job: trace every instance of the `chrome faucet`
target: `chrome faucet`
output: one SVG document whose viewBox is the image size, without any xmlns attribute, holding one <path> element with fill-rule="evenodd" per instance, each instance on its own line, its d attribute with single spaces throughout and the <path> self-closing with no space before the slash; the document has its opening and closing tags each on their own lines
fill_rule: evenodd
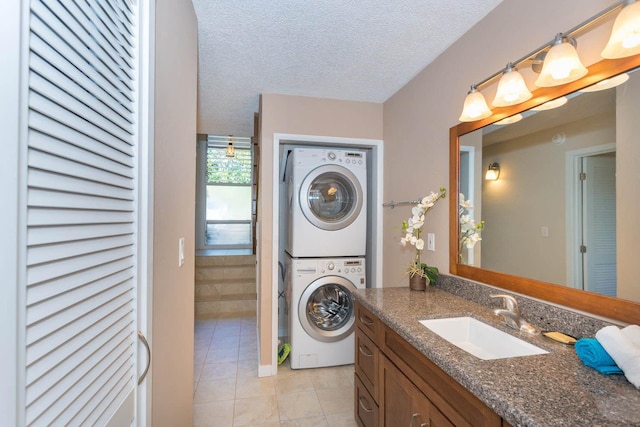
<svg viewBox="0 0 640 427">
<path fill-rule="evenodd" d="M 504 302 L 504 309 L 494 309 L 493 312 L 497 315 L 502 316 L 506 325 L 514 329 L 532 334 L 538 334 L 540 331 L 534 326 L 525 320 L 522 316 L 515 298 L 509 295 L 503 294 L 497 294 L 495 295 L 489 295 L 493 298 L 502 298 Z"/>
</svg>

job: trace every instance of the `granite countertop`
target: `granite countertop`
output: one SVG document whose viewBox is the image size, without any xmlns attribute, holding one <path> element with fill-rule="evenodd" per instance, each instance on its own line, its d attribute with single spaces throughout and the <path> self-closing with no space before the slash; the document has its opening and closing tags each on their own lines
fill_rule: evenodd
<svg viewBox="0 0 640 427">
<path fill-rule="evenodd" d="M 621 375 L 604 376 L 582 364 L 573 347 L 560 344 L 541 336 L 532 336 L 506 327 L 490 308 L 470 301 L 438 288 L 428 287 L 427 292 L 411 291 L 407 288 L 359 289 L 354 295 L 359 302 L 448 374 L 514 426 L 640 426 L 640 392 Z M 492 360 L 481 360 L 443 339 L 421 324 L 419 320 L 459 316 L 470 316 L 547 350 L 549 354 Z"/>
</svg>

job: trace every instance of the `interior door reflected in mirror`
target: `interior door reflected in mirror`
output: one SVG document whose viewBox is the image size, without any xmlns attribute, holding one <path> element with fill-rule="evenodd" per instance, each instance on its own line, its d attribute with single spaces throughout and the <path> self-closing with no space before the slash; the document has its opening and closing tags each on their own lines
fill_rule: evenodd
<svg viewBox="0 0 640 427">
<path fill-rule="evenodd" d="M 640 289 L 635 258 L 638 235 L 635 213 L 640 212 L 640 203 L 635 196 L 640 184 L 640 73 L 619 69 L 607 73 L 607 64 L 598 64 L 601 77 L 621 76 L 599 85 L 589 79 L 571 93 L 558 90 L 555 96 L 537 98 L 549 102 L 520 112 L 515 106 L 507 111 L 507 116 L 522 116 L 511 122 L 489 118 L 474 124 L 464 123 L 451 129 L 452 187 L 458 189 L 458 201 L 451 201 L 451 217 L 459 226 L 451 232 L 451 272 L 455 274 L 543 298 L 570 305 L 574 294 L 560 292 L 550 284 L 582 291 L 589 308 L 599 304 L 586 295 L 593 293 L 622 300 L 640 302 Z M 636 322 L 640 311 L 636 303 L 626 307 L 636 313 Z M 454 213 L 454 202 L 457 206 L 457 219 Z"/>
</svg>

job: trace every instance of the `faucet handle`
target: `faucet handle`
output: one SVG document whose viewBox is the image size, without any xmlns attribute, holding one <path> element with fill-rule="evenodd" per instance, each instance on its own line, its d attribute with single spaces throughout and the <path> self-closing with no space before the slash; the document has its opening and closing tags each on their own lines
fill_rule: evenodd
<svg viewBox="0 0 640 427">
<path fill-rule="evenodd" d="M 505 308 L 510 312 L 519 314 L 519 311 L 518 304 L 516 300 L 513 296 L 505 294 L 494 294 L 489 296 L 492 298 L 502 298 L 504 303 Z"/>
</svg>

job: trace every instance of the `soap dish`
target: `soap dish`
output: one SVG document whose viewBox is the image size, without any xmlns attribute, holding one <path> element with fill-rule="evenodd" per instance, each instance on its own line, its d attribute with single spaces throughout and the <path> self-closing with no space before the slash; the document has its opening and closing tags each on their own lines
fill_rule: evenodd
<svg viewBox="0 0 640 427">
<path fill-rule="evenodd" d="M 566 345 L 574 345 L 578 339 L 574 337 L 560 332 L 554 331 L 543 331 L 542 334 L 545 337 L 554 341 L 559 342 Z"/>
</svg>

